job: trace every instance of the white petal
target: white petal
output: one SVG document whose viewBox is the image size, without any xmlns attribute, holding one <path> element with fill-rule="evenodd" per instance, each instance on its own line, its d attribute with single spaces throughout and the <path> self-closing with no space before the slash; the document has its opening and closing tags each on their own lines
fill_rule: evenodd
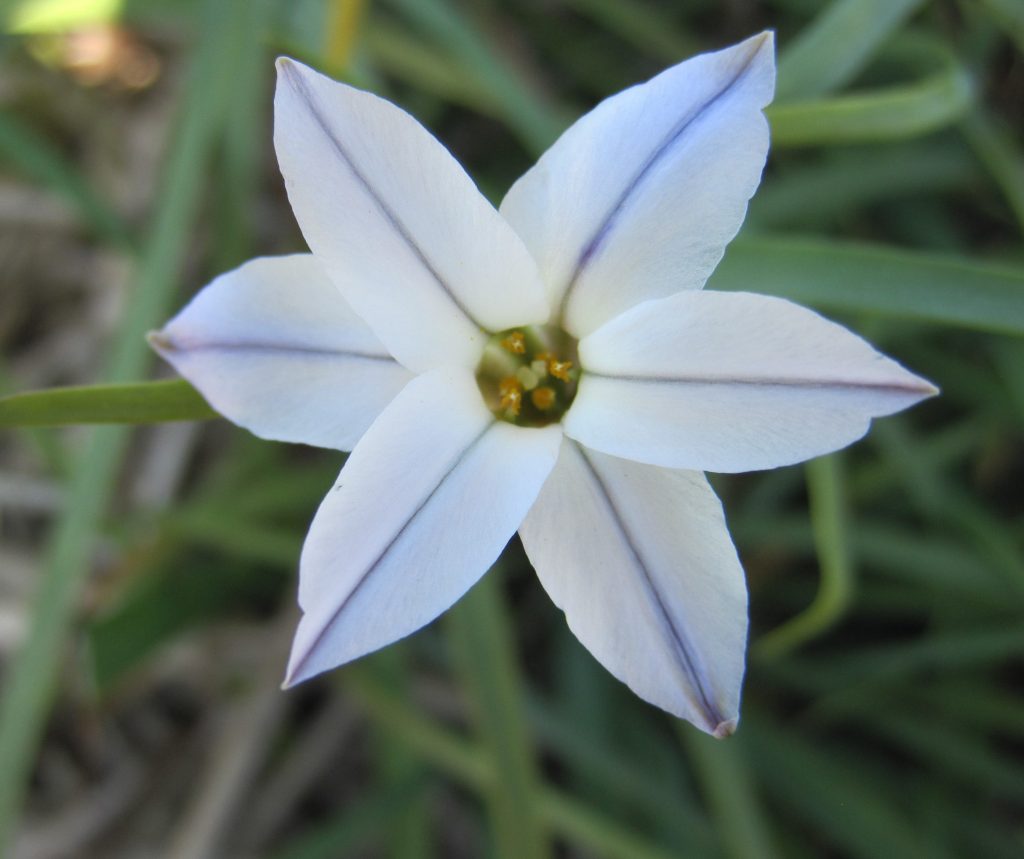
<svg viewBox="0 0 1024 859">
<path fill-rule="evenodd" d="M 348 301 L 399 361 L 418 372 L 446 363 L 477 364 L 485 337 L 480 328 L 495 331 L 546 320 L 548 311 L 536 266 L 521 241 L 482 195 L 448 151 L 408 114 L 376 96 L 333 81 L 293 61 L 281 59 L 275 101 L 275 146 L 293 210 L 308 243 Z"/>
<path fill-rule="evenodd" d="M 768 127 L 761 110 L 771 99 L 774 86 L 773 34 L 766 32 L 729 49 L 694 57 L 639 85 L 609 98 L 574 124 L 511 189 L 500 210 L 523 238 L 539 264 L 554 308 L 563 308 L 565 328 L 579 338 L 637 302 L 702 287 L 741 225 L 748 201 L 760 180 L 768 145 Z"/>
<path fill-rule="evenodd" d="M 858 336 L 806 309 L 781 299 L 751 294 L 703 291 L 688 292 L 634 308 L 579 342 L 579 356 L 585 372 L 576 398 L 565 420 L 566 433 L 589 446 L 611 454 L 663 466 L 725 472 L 765 469 L 798 462 L 848 445 L 865 434 L 871 418 L 891 414 L 936 393 L 935 388 L 876 351 Z"/>
<path fill-rule="evenodd" d="M 643 698 L 719 737 L 731 733 L 737 723 L 747 625 L 747 597 L 743 572 L 729 536 L 719 501 L 700 472 L 666 470 L 604 455 L 565 440 L 556 467 L 519 531 L 526 551 L 552 601 L 564 610 L 571 630 L 604 666 Z"/>
<path fill-rule="evenodd" d="M 495 421 L 483 402 L 472 374 L 442 367 L 414 380 L 401 392 L 355 448 L 334 487 L 324 499 L 307 537 L 301 560 L 299 601 L 305 613 L 297 633 L 288 670 L 288 684 L 298 682 L 386 645 L 417 630 L 453 604 L 494 562 L 534 501 L 558 454 L 561 428 L 525 429 Z"/>
<path fill-rule="evenodd" d="M 212 281 L 162 331 L 150 336 L 151 344 L 227 418 L 264 438 L 350 450 L 384 407 L 413 376 L 393 359 L 365 324 L 351 310 L 311 254 L 256 259 Z"/>
</svg>

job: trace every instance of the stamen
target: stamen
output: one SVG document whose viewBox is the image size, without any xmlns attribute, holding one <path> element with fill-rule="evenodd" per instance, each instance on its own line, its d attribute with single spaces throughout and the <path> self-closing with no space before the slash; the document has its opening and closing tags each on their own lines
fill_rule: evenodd
<svg viewBox="0 0 1024 859">
<path fill-rule="evenodd" d="M 532 326 L 519 329 L 510 329 L 494 334 L 485 347 L 477 371 L 477 382 L 486 405 L 497 418 L 520 427 L 544 427 L 560 421 L 572 404 L 576 393 L 580 372 L 576 365 L 577 353 L 575 340 L 561 330 L 550 326 Z"/>
<path fill-rule="evenodd" d="M 511 353 L 521 355 L 526 353 L 526 341 L 524 333 L 520 331 L 513 331 L 501 341 L 501 345 Z"/>
<path fill-rule="evenodd" d="M 521 385 L 515 377 L 508 377 L 499 382 L 499 404 L 509 417 L 518 417 L 521 411 L 523 390 Z"/>
<path fill-rule="evenodd" d="M 570 377 L 569 372 L 573 365 L 573 361 L 561 361 L 553 358 L 548 361 L 548 369 L 551 375 L 564 382 L 570 382 Z"/>
<path fill-rule="evenodd" d="M 545 386 L 535 388 L 531 393 L 531 401 L 536 408 L 542 411 L 546 411 L 552 408 L 555 402 L 556 394 L 552 388 Z"/>
</svg>

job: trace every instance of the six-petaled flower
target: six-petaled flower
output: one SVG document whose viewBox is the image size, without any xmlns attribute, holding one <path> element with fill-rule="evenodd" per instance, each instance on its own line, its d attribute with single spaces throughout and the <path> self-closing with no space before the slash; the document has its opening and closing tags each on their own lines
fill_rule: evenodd
<svg viewBox="0 0 1024 859">
<path fill-rule="evenodd" d="M 864 435 L 871 418 L 901 410 L 935 390 L 840 326 L 779 298 L 701 290 L 740 225 L 763 168 L 769 141 L 764 109 L 775 86 L 772 36 L 764 33 L 730 49 L 695 57 L 605 101 L 573 125 L 513 187 L 496 212 L 448 152 L 409 115 L 378 97 L 331 81 L 291 60 L 280 60 L 274 138 L 290 201 L 312 254 L 255 260 L 213 282 L 153 339 L 154 346 L 226 416 L 260 436 L 353 451 L 313 522 L 301 556 L 299 598 L 304 615 L 296 636 L 286 682 L 298 682 L 379 648 L 423 626 L 454 603 L 492 564 L 516 530 L 543 584 L 584 646 L 638 695 L 720 737 L 733 731 L 738 715 L 747 628 L 747 595 L 742 570 L 705 471 L 735 472 L 790 464 L 840 448 Z"/>
</svg>

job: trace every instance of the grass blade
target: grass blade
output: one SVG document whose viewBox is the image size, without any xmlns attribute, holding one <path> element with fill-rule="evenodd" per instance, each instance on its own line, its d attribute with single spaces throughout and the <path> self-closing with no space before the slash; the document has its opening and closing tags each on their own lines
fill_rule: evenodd
<svg viewBox="0 0 1024 859">
<path fill-rule="evenodd" d="M 829 311 L 862 313 L 917 320 L 1004 334 L 1024 335 L 1024 271 L 1013 268 L 1000 268 L 982 262 L 873 245 L 813 238 L 758 235 L 741 237 L 734 241 L 708 284 L 710 288 L 748 290 L 776 295 Z"/>
<path fill-rule="evenodd" d="M 23 175 L 47 187 L 67 200 L 77 211 L 87 227 L 112 245 L 125 249 L 133 248 L 133 239 L 127 226 L 114 209 L 98 195 L 49 140 L 6 111 L 0 110 L 0 158 L 11 164 Z"/>
<path fill-rule="evenodd" d="M 781 100 L 823 95 L 851 81 L 870 59 L 877 48 L 906 20 L 923 5 L 923 0 L 841 0 L 832 3 L 786 47 L 779 57 L 776 97 Z"/>
<path fill-rule="evenodd" d="M 537 815 L 539 778 L 523 709 L 523 695 L 511 640 L 511 633 L 502 602 L 501 583 L 492 569 L 448 615 L 449 633 L 456 650 L 455 661 L 475 714 L 476 726 L 501 778 L 488 794 L 498 858 L 507 859 L 528 856 L 542 859 L 550 853 L 546 835 Z"/>
<path fill-rule="evenodd" d="M 202 420 L 220 416 L 188 382 L 179 379 L 166 381 L 82 386 L 46 389 L 0 397 L 0 427 L 48 427 L 78 424 L 144 424 L 169 421 Z"/>
<path fill-rule="evenodd" d="M 94 536 L 114 486 L 118 465 L 129 438 L 125 428 L 95 428 L 87 439 L 71 478 L 66 511 L 53 534 L 35 600 L 27 638 L 11 664 L 0 709 L 0 854 L 11 841 L 31 761 L 45 724 L 75 606 L 86 577 Z M 245 2 L 219 3 L 210 1 L 205 7 L 208 12 L 184 110 L 164 176 L 163 194 L 142 258 L 137 283 L 106 367 L 105 377 L 112 382 L 123 382 L 141 375 L 150 354 L 143 335 L 166 315 L 192 222 L 203 188 L 203 174 L 212 148 L 228 83 L 234 80 L 233 72 L 222 63 L 234 16 L 247 14 Z"/>
<path fill-rule="evenodd" d="M 853 595 L 853 574 L 848 536 L 849 527 L 846 503 L 841 454 L 837 453 L 812 460 L 806 467 L 810 510 L 821 577 L 819 589 L 811 605 L 798 615 L 761 637 L 756 645 L 761 656 L 775 658 L 813 639 L 838 621 L 849 605 Z"/>
<path fill-rule="evenodd" d="M 927 76 L 915 83 L 832 98 L 774 105 L 767 110 L 772 130 L 772 145 L 782 147 L 860 143 L 905 139 L 929 133 L 954 123 L 964 115 L 972 104 L 973 86 L 967 73 L 958 66 L 952 65 L 943 71 Z"/>
</svg>

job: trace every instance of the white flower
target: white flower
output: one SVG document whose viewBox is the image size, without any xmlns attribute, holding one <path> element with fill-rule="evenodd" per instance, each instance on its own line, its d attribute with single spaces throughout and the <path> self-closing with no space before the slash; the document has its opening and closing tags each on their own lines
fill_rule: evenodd
<svg viewBox="0 0 1024 859">
<path fill-rule="evenodd" d="M 488 570 L 517 528 L 538 576 L 584 646 L 638 695 L 718 736 L 729 734 L 737 721 L 747 626 L 746 588 L 740 564 L 704 470 L 731 472 L 787 465 L 840 448 L 863 436 L 872 417 L 890 414 L 934 393 L 934 389 L 844 329 L 784 300 L 744 293 L 700 291 L 739 226 L 764 166 L 769 132 L 762 113 L 774 87 L 773 40 L 768 32 L 727 50 L 695 57 L 605 101 L 571 127 L 493 210 L 450 154 L 409 115 L 378 97 L 332 81 L 293 61 L 280 60 L 274 140 L 292 206 L 313 255 L 258 259 L 214 280 L 152 342 L 225 416 L 263 437 L 354 451 L 312 523 L 301 557 L 299 601 L 304 611 L 287 674 L 290 685 L 407 636 L 448 608 Z"/>
</svg>

